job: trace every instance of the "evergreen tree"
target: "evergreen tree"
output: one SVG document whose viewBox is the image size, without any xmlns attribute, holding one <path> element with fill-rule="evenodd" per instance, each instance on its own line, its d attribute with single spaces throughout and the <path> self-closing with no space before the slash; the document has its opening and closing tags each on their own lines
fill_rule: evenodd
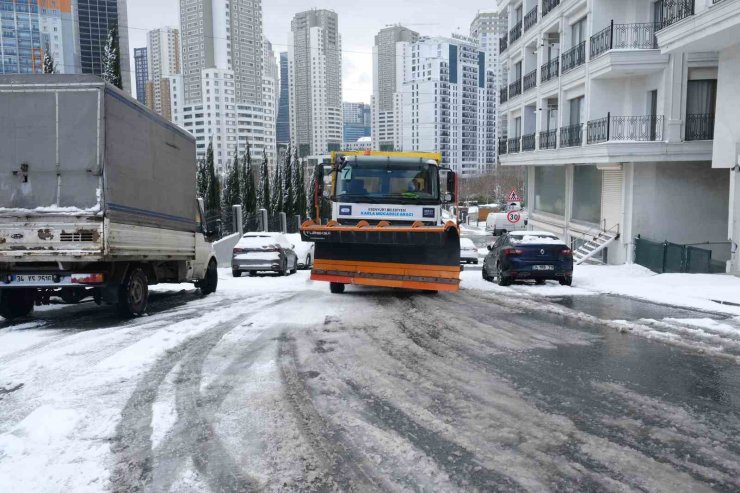
<svg viewBox="0 0 740 493">
<path fill-rule="evenodd" d="M 215 170 L 214 157 L 212 143 L 210 143 L 208 148 L 206 161 L 208 186 L 205 201 L 205 207 L 209 214 L 211 214 L 219 212 L 221 208 L 221 185 Z"/>
<path fill-rule="evenodd" d="M 314 166 L 313 175 L 308 187 L 309 195 L 308 193 L 309 201 L 308 199 L 309 207 L 309 215 L 314 221 L 318 223 L 320 219 L 320 215 L 317 215 L 317 201 L 321 202 L 322 198 L 318 195 L 319 185 L 323 180 L 323 165 L 320 163 Z"/>
<path fill-rule="evenodd" d="M 265 156 L 260 168 L 260 176 L 259 187 L 257 196 L 259 209 L 265 209 L 271 212 L 270 191 L 270 182 L 268 161 L 266 156 Z"/>
<path fill-rule="evenodd" d="M 103 69 L 102 78 L 107 82 L 121 89 L 123 88 L 121 69 L 119 38 L 118 30 L 117 26 L 113 26 L 109 31 L 108 36 L 103 55 Z"/>
<path fill-rule="evenodd" d="M 298 178 L 298 186 L 297 209 L 296 214 L 299 214 L 302 218 L 306 218 L 306 212 L 308 208 L 307 200 L 309 195 L 305 181 L 305 163 L 296 159 L 298 163 L 298 168 L 297 172 Z"/>
<path fill-rule="evenodd" d="M 226 187 L 223 194 L 223 207 L 231 210 L 232 206 L 241 204 L 243 195 L 242 192 L 242 187 L 241 168 L 238 157 L 235 155 L 232 166 L 229 167 L 225 184 Z"/>
<path fill-rule="evenodd" d="M 243 204 L 244 208 L 247 213 L 254 213 L 257 209 L 257 193 L 251 159 L 251 149 L 249 143 L 247 143 L 247 149 L 243 159 L 243 169 L 242 178 L 244 182 L 242 190 L 243 190 Z"/>
<path fill-rule="evenodd" d="M 55 62 L 50 52 L 48 46 L 44 53 L 43 64 L 43 74 L 52 74 L 56 73 L 56 67 Z"/>
<path fill-rule="evenodd" d="M 276 214 L 280 212 L 284 212 L 284 168 L 282 159 L 278 159 L 275 168 L 275 172 L 272 187 L 271 195 L 272 199 L 272 212 Z"/>
<path fill-rule="evenodd" d="M 295 214 L 296 207 L 295 198 L 295 184 L 294 169 L 291 151 L 289 147 L 286 153 L 284 161 L 285 162 L 284 171 L 285 175 L 284 184 L 285 193 L 284 194 L 284 211 L 291 219 Z"/>
<path fill-rule="evenodd" d="M 196 182 L 197 192 L 197 197 L 205 199 L 208 189 L 208 175 L 206 163 L 204 160 L 200 160 L 197 164 L 197 178 Z"/>
</svg>

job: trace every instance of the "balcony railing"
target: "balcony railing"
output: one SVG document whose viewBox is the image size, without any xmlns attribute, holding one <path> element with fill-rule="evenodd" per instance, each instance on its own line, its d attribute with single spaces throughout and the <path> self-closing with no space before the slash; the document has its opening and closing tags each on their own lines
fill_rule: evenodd
<svg viewBox="0 0 740 493">
<path fill-rule="evenodd" d="M 587 127 L 587 144 L 593 144 L 610 141 L 663 141 L 663 117 L 657 115 L 635 116 L 613 116 L 609 113 L 605 118 L 589 121 Z"/>
<path fill-rule="evenodd" d="M 528 31 L 528 30 L 536 25 L 538 18 L 537 14 L 538 12 L 538 6 L 536 5 L 524 16 L 523 25 L 524 32 Z"/>
<path fill-rule="evenodd" d="M 563 74 L 585 63 L 586 57 L 586 42 L 584 41 L 577 45 L 562 54 L 561 58 L 562 60 L 562 72 Z"/>
<path fill-rule="evenodd" d="M 541 149 L 556 149 L 557 145 L 557 130 L 549 130 L 547 131 L 541 131 L 539 135 L 540 136 L 539 147 Z"/>
<path fill-rule="evenodd" d="M 512 44 L 520 38 L 522 34 L 522 21 L 519 21 L 509 32 L 509 42 Z"/>
<path fill-rule="evenodd" d="M 546 82 L 559 76 L 560 60 L 557 58 L 547 62 L 541 66 L 540 79 L 541 84 Z"/>
<path fill-rule="evenodd" d="M 700 140 L 713 140 L 714 136 L 715 118 L 715 114 L 687 114 L 686 125 L 685 140 L 689 141 Z"/>
<path fill-rule="evenodd" d="M 560 4 L 560 0 L 543 0 L 542 5 L 542 17 L 546 16 L 549 12 L 555 8 Z"/>
<path fill-rule="evenodd" d="M 506 35 L 503 35 L 499 40 L 499 53 L 502 53 L 507 49 L 508 45 L 508 39 Z"/>
<path fill-rule="evenodd" d="M 523 91 L 525 92 L 536 87 L 537 83 L 537 71 L 538 70 L 534 69 L 523 77 Z"/>
<path fill-rule="evenodd" d="M 508 88 L 510 98 L 514 98 L 522 93 L 522 79 L 520 78 L 511 83 Z"/>
<path fill-rule="evenodd" d="M 664 0 L 662 5 L 661 16 L 660 29 L 664 28 L 695 14 L 695 5 L 694 0 Z"/>
<path fill-rule="evenodd" d="M 508 140 L 504 137 L 498 139 L 498 141 L 497 150 L 499 155 L 506 154 L 508 149 L 508 144 L 507 146 Z"/>
<path fill-rule="evenodd" d="M 521 136 L 521 151 L 534 151 L 536 146 L 535 144 L 536 140 L 536 133 Z"/>
<path fill-rule="evenodd" d="M 499 90 L 499 100 L 500 104 L 502 104 L 508 101 L 508 89 L 505 87 Z"/>
<path fill-rule="evenodd" d="M 659 23 L 648 23 L 616 24 L 612 21 L 608 27 L 591 36 L 590 41 L 590 55 L 592 59 L 612 49 L 657 49 L 657 42 L 656 33 L 659 28 Z"/>
<path fill-rule="evenodd" d="M 582 146 L 583 137 L 583 123 L 571 125 L 565 127 L 561 127 L 560 132 L 560 147 L 571 147 Z"/>
<path fill-rule="evenodd" d="M 513 138 L 509 138 L 508 141 L 508 153 L 511 154 L 515 153 L 519 153 L 521 149 L 521 138 L 519 137 L 515 137 Z"/>
</svg>

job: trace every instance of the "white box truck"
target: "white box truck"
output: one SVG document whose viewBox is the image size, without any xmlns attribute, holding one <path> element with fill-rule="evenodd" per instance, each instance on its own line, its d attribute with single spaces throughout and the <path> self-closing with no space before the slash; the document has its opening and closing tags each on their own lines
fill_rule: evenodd
<svg viewBox="0 0 740 493">
<path fill-rule="evenodd" d="M 58 295 L 70 303 L 92 294 L 98 303 L 115 304 L 122 316 L 137 316 L 146 313 L 150 284 L 194 282 L 205 296 L 217 290 L 217 261 L 204 223 L 202 203 L 196 199 L 195 141 L 192 136 L 95 76 L 69 75 L 0 75 L 0 316 L 11 319 L 28 315 L 36 305 Z"/>
</svg>

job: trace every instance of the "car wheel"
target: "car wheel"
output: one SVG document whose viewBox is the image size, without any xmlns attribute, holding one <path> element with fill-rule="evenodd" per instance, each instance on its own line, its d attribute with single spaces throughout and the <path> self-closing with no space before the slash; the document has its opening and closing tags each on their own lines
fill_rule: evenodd
<svg viewBox="0 0 740 493">
<path fill-rule="evenodd" d="M 485 263 L 484 264 L 482 268 L 482 278 L 486 281 L 490 282 L 491 280 L 491 278 L 489 274 L 488 273 Z"/>
<path fill-rule="evenodd" d="M 334 294 L 341 294 L 345 292 L 345 284 L 332 282 L 331 284 L 330 282 L 330 292 Z"/>
<path fill-rule="evenodd" d="M 233 277 L 237 278 L 241 277 L 242 273 L 240 270 L 233 269 L 232 272 Z"/>
<path fill-rule="evenodd" d="M 503 275 L 503 272 L 501 267 L 499 263 L 497 266 L 497 277 L 498 285 L 501 286 L 510 286 L 512 282 L 510 278 Z"/>
<path fill-rule="evenodd" d="M 478 260 L 474 260 L 473 263 L 474 265 L 478 265 L 479 263 L 479 261 Z"/>
<path fill-rule="evenodd" d="M 535 279 L 535 284 L 538 285 L 545 285 L 546 283 L 547 282 L 543 279 L 537 279 L 536 281 Z"/>
<path fill-rule="evenodd" d="M 128 318 L 141 316 L 145 313 L 148 306 L 148 278 L 145 272 L 140 268 L 134 268 L 128 274 L 118 289 L 118 297 L 117 310 L 120 315 Z"/>
<path fill-rule="evenodd" d="M 217 263 L 215 260 L 211 260 L 208 266 L 205 277 L 198 285 L 200 289 L 203 296 L 206 296 L 216 292 L 218 284 L 218 274 Z M 235 277 L 241 277 L 241 272 L 237 270 Z"/>
<path fill-rule="evenodd" d="M 561 279 L 559 280 L 560 284 L 560 285 L 567 286 L 572 286 L 572 277 L 567 278 Z"/>
<path fill-rule="evenodd" d="M 5 289 L 0 291 L 0 316 L 8 320 L 12 320 L 27 316 L 33 311 L 36 297 L 36 289 Z"/>
<path fill-rule="evenodd" d="M 249 277 L 254 277 L 258 274 L 257 273 L 256 271 L 249 271 Z"/>
<path fill-rule="evenodd" d="M 291 275 L 296 274 L 298 269 L 298 262 L 297 257 L 294 263 L 293 268 L 290 272 Z"/>
<path fill-rule="evenodd" d="M 279 275 L 282 276 L 287 276 L 288 274 L 288 263 L 286 259 L 279 272 Z"/>
</svg>

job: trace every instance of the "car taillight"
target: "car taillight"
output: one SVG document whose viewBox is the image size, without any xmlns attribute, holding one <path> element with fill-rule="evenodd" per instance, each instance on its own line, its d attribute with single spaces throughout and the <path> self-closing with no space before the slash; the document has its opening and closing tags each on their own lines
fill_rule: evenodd
<svg viewBox="0 0 740 493">
<path fill-rule="evenodd" d="M 71 274 L 71 282 L 74 284 L 102 284 L 104 281 L 104 275 L 101 273 L 94 273 L 90 274 Z"/>
<path fill-rule="evenodd" d="M 561 251 L 561 256 L 566 257 L 572 257 L 572 250 L 570 249 L 564 249 L 562 250 Z"/>
<path fill-rule="evenodd" d="M 523 250 L 514 248 L 504 248 L 503 251 L 504 255 L 509 256 L 516 256 L 521 255 L 523 254 Z"/>
</svg>

